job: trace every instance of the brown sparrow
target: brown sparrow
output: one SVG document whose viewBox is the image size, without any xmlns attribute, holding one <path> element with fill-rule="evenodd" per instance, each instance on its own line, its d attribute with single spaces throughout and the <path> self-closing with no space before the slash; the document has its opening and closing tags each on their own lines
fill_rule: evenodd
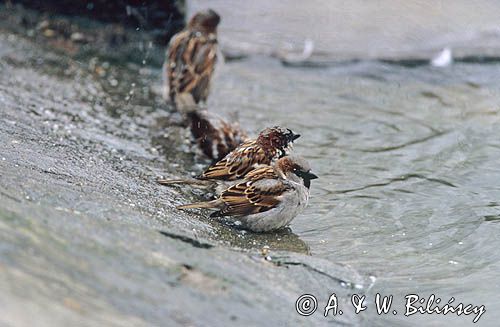
<svg viewBox="0 0 500 327">
<path fill-rule="evenodd" d="M 281 158 L 272 166 L 263 166 L 249 173 L 242 182 L 232 186 L 223 191 L 217 199 L 211 201 L 201 202 L 178 206 L 179 209 L 203 208 L 217 210 L 209 216 L 214 217 L 228 216 L 233 217 L 245 228 L 257 232 L 266 232 L 279 229 L 289 224 L 296 216 L 302 212 L 308 203 L 311 180 L 318 178 L 310 170 L 310 166 L 303 158 L 296 156 L 286 156 Z"/>
<path fill-rule="evenodd" d="M 177 184 L 188 184 L 209 185 L 213 182 L 222 182 L 235 181 L 244 178 L 248 173 L 262 165 L 269 165 L 276 160 L 286 155 L 293 141 L 301 136 L 292 132 L 291 130 L 276 126 L 271 128 L 267 128 L 260 132 L 257 138 L 245 141 L 228 154 L 221 160 L 208 167 L 203 173 L 196 177 L 198 180 L 156 180 L 160 184 L 166 185 Z M 214 142 L 209 143 L 214 149 Z"/>
<path fill-rule="evenodd" d="M 300 137 L 300 134 L 294 134 L 290 129 L 286 129 L 276 126 L 271 128 L 267 128 L 260 132 L 257 138 L 244 142 L 222 159 L 208 167 L 198 178 L 204 180 L 217 180 L 234 181 L 242 178 L 251 171 L 260 165 L 269 165 L 275 160 L 286 155 L 293 141 Z"/>
<path fill-rule="evenodd" d="M 186 113 L 190 126 L 191 133 L 204 155 L 213 160 L 220 160 L 242 143 L 243 141 L 247 139 L 247 135 L 237 122 L 229 123 L 216 115 L 203 110 L 204 111 L 190 111 Z"/>
<path fill-rule="evenodd" d="M 169 44 L 167 52 L 167 57 L 164 66 L 165 92 L 178 110 L 195 107 L 201 101 L 206 102 L 209 91 L 209 86 L 217 58 L 217 27 L 220 21 L 220 16 L 214 11 L 210 9 L 206 11 L 199 12 L 193 16 L 184 30 L 174 35 Z"/>
</svg>

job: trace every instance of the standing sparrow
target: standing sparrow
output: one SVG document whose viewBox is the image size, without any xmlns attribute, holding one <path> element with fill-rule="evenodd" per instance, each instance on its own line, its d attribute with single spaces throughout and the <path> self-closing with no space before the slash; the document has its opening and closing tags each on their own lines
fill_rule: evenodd
<svg viewBox="0 0 500 327">
<path fill-rule="evenodd" d="M 199 12 L 193 16 L 184 30 L 174 35 L 169 44 L 166 61 L 164 67 L 165 89 L 168 89 L 168 96 L 171 102 L 180 110 L 187 108 L 193 108 L 201 101 L 205 102 L 208 96 L 210 80 L 212 76 L 217 58 L 217 27 L 220 21 L 220 17 L 215 11 L 210 10 Z"/>
<path fill-rule="evenodd" d="M 267 232 L 282 228 L 290 223 L 307 205 L 309 197 L 310 180 L 318 178 L 310 170 L 310 166 L 303 158 L 296 156 L 285 156 L 277 161 L 273 166 L 264 166 L 249 173 L 244 181 L 228 188 L 215 200 L 178 206 L 178 209 L 203 208 L 217 210 L 210 217 L 220 217 L 227 216 L 234 217 L 245 228 L 257 232 Z"/>
</svg>

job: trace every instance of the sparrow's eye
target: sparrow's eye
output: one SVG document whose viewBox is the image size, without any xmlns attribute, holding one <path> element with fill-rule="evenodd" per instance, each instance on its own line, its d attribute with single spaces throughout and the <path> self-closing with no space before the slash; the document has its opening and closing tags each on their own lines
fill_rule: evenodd
<svg viewBox="0 0 500 327">
<path fill-rule="evenodd" d="M 281 144 L 281 140 L 277 137 L 275 137 L 272 139 L 272 143 L 277 145 Z"/>
</svg>

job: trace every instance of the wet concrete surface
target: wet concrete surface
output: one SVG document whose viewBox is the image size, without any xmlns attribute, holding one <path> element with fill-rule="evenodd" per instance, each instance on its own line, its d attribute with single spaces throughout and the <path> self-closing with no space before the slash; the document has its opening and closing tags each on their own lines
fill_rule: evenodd
<svg viewBox="0 0 500 327">
<path fill-rule="evenodd" d="M 271 234 L 259 235 L 239 231 L 204 217 L 175 211 L 174 206 L 193 197 L 191 190 L 161 187 L 153 182 L 157 175 L 179 176 L 195 165 L 182 129 L 168 125 L 169 109 L 154 90 L 154 85 L 159 83 L 158 67 L 138 64 L 118 50 L 112 58 L 127 58 L 119 62 L 99 55 L 99 48 L 89 53 L 94 44 L 73 53 L 40 41 L 45 39 L 22 34 L 17 28 L 4 25 L 0 31 L 0 273 L 0 324 L 10 326 L 98 325 L 117 326 L 163 325 L 169 326 L 278 325 L 359 324 L 362 318 L 346 311 L 343 316 L 325 318 L 320 315 L 301 317 L 295 313 L 295 300 L 304 292 L 317 294 L 322 304 L 334 290 L 342 303 L 347 303 L 350 292 L 367 290 L 374 280 L 368 275 L 362 275 L 348 265 L 310 256 L 308 246 L 289 230 Z"/>
</svg>

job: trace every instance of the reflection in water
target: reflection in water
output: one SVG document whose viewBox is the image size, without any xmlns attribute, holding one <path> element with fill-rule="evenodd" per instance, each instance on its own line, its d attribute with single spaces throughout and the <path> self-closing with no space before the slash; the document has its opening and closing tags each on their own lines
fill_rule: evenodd
<svg viewBox="0 0 500 327">
<path fill-rule="evenodd" d="M 276 251 L 288 251 L 306 254 L 310 254 L 309 246 L 296 234 L 289 228 L 285 228 L 274 232 L 266 233 L 254 233 L 243 230 L 238 230 L 227 225 L 218 229 L 218 237 L 225 243 L 232 247 L 247 250 L 261 250 L 262 254 L 266 256 L 270 254 L 271 258 Z"/>
</svg>

